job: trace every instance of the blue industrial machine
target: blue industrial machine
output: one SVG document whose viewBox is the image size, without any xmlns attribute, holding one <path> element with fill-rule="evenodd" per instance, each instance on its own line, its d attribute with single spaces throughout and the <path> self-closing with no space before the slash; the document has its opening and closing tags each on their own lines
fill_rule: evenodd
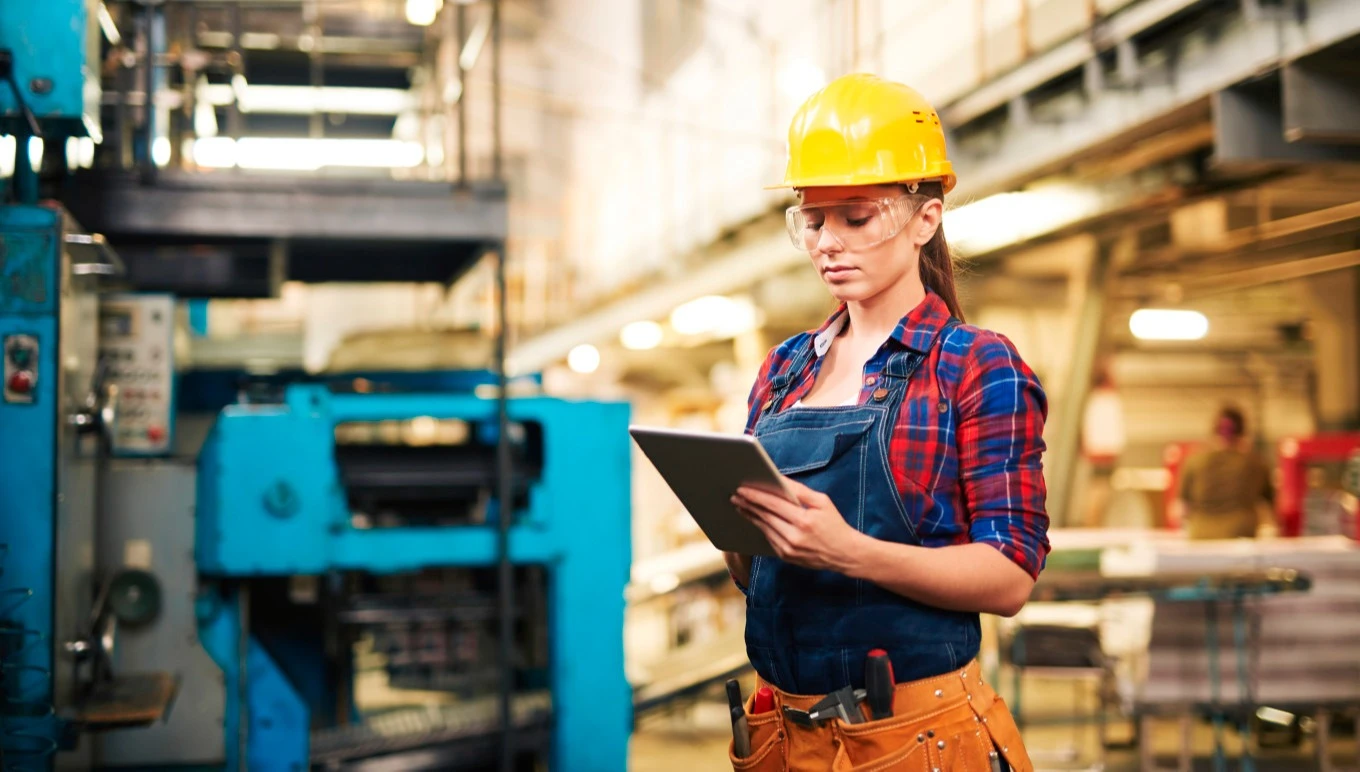
<svg viewBox="0 0 1360 772">
<path fill-rule="evenodd" d="M 361 582 L 329 592 L 336 621 L 368 627 L 388 651 L 388 678 L 425 689 L 475 693 L 479 678 L 489 674 L 486 646 L 494 640 L 481 629 L 491 610 L 487 570 L 497 563 L 495 524 L 502 510 L 490 492 L 497 430 L 495 402 L 468 393 L 333 394 L 322 385 L 294 385 L 279 404 L 225 407 L 208 436 L 198 461 L 196 560 L 210 590 L 200 598 L 199 624 L 207 632 L 221 627 L 223 650 L 214 654 L 227 677 L 227 756 L 230 767 L 237 733 L 250 769 L 290 768 L 283 760 L 307 762 L 309 717 L 334 710 L 323 698 L 322 672 L 306 664 L 325 660 L 324 649 L 306 652 L 306 635 L 274 630 L 275 648 L 291 660 L 272 659 L 266 637 L 256 637 L 240 605 L 261 603 L 253 580 L 280 577 L 351 575 Z M 523 570 L 516 641 L 515 723 L 530 748 L 551 728 L 551 769 L 624 769 L 632 701 L 623 670 L 623 600 L 630 555 L 627 425 L 627 406 L 530 397 L 510 401 L 511 434 L 520 476 L 514 489 L 519 508 L 510 533 L 509 559 Z M 408 736 L 359 726 L 321 728 L 313 734 L 312 759 L 326 761 L 467 736 L 492 727 L 491 703 L 474 699 L 441 712 L 420 708 L 407 714 Z M 407 577 L 384 587 L 383 577 Z M 384 438 L 384 431 L 413 435 Z M 423 656 L 428 667 L 411 668 Z"/>
<path fill-rule="evenodd" d="M 93 552 L 98 435 L 109 401 L 96 365 L 96 282 L 117 266 L 91 247 L 95 243 L 57 208 L 13 205 L 0 207 L 0 343 L 3 359 L 3 397 L 0 401 L 0 435 L 7 447 L 0 455 L 0 617 L 0 755 L 5 769 L 45 768 L 62 741 L 63 719 L 101 699 L 78 673 L 79 648 L 88 631 L 85 618 L 93 606 Z"/>
</svg>

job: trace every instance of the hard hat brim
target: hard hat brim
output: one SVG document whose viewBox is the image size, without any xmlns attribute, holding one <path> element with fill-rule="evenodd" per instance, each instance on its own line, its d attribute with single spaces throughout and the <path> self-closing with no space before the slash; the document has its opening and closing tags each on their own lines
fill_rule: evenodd
<svg viewBox="0 0 1360 772">
<path fill-rule="evenodd" d="M 787 180 L 781 183 L 763 186 L 763 190 L 772 190 L 791 189 L 798 190 L 815 187 L 854 187 L 861 186 L 907 184 L 915 182 L 926 182 L 937 181 L 941 183 L 943 193 L 949 193 L 957 184 L 956 176 L 951 173 L 946 175 L 918 178 L 904 179 L 864 179 L 859 177 L 830 179 L 824 178 L 819 179 L 791 181 Z"/>
</svg>

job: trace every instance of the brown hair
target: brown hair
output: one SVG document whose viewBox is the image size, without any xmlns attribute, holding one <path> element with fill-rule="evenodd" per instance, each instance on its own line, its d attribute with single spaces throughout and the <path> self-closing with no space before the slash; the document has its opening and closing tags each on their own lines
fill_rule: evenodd
<svg viewBox="0 0 1360 772">
<path fill-rule="evenodd" d="M 961 322 L 965 320 L 957 295 L 954 273 L 953 261 L 941 222 L 930 241 L 921 248 L 919 259 L 919 273 L 923 284 L 942 298 L 951 314 Z M 915 195 L 926 199 L 939 199 L 943 203 L 943 191 L 940 182 L 922 182 Z"/>
</svg>

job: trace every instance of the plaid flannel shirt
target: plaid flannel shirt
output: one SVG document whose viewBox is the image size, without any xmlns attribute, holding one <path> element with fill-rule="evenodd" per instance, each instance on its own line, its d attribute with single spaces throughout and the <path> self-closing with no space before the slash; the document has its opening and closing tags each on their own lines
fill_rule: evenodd
<svg viewBox="0 0 1360 772">
<path fill-rule="evenodd" d="M 889 445 L 890 466 L 908 511 L 916 514 L 916 528 L 924 546 L 933 547 L 973 542 L 989 544 L 1037 578 L 1049 551 L 1045 482 L 1042 474 L 1043 430 L 1047 414 L 1047 398 L 1037 378 L 1004 335 L 968 325 L 944 329 L 951 316 L 942 298 L 929 290 L 924 301 L 902 319 L 888 340 L 865 365 L 859 402 L 867 402 L 894 346 L 925 353 L 927 357 L 911 376 Z M 819 329 L 794 336 L 770 351 L 750 392 L 746 432 L 751 434 L 770 393 L 770 379 L 787 371 L 800 347 L 813 346 L 816 353 L 777 409 L 787 409 L 811 390 L 832 339 L 842 331 L 847 318 L 844 303 Z"/>
</svg>

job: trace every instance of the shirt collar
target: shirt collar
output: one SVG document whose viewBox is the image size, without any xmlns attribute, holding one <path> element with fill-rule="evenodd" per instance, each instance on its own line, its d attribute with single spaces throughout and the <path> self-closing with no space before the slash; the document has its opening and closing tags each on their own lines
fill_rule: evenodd
<svg viewBox="0 0 1360 772">
<path fill-rule="evenodd" d="M 925 298 L 900 320 L 889 339 L 894 340 L 909 349 L 922 353 L 927 353 L 951 316 L 947 306 L 940 296 L 927 288 Z M 815 332 L 813 337 L 814 353 L 819 358 L 826 354 L 835 338 L 843 331 L 848 320 L 847 306 L 842 302 L 835 311 Z"/>
</svg>

